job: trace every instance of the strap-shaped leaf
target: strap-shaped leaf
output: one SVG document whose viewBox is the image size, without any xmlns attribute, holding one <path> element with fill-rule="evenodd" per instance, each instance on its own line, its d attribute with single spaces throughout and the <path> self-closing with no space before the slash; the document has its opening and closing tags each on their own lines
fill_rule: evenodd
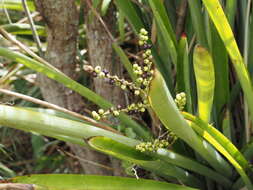
<svg viewBox="0 0 253 190">
<path fill-rule="evenodd" d="M 177 179 L 181 181 L 185 184 L 194 187 L 202 187 L 203 183 L 195 177 L 186 171 L 174 165 L 165 162 L 151 155 L 146 154 L 141 152 L 137 150 L 133 147 L 123 144 L 106 137 L 94 137 L 89 140 L 88 141 L 89 145 L 93 148 L 104 153 L 114 156 L 118 158 L 138 165 L 146 169 L 155 173 L 160 176 L 170 179 L 172 177 Z"/>
<path fill-rule="evenodd" d="M 206 160 L 218 171 L 229 177 L 232 173 L 231 169 L 227 162 L 205 141 L 196 134 L 190 127 L 177 108 L 171 95 L 167 88 L 163 78 L 157 69 L 154 74 L 154 78 L 151 83 L 149 94 L 149 101 L 153 109 L 165 127 L 174 132 L 178 137 L 182 139 L 187 143 Z"/>
<path fill-rule="evenodd" d="M 42 174 L 40 175 L 34 175 L 17 177 L 12 179 L 13 182 L 18 183 L 34 184 L 38 186 L 33 190 L 74 190 L 72 189 L 79 190 L 165 190 L 163 189 L 170 190 L 195 190 L 189 187 L 172 184 L 151 180 L 128 178 L 119 177 L 111 176 L 102 176 L 70 174 Z"/>
<path fill-rule="evenodd" d="M 214 92 L 215 83 L 215 79 L 214 68 L 212 58 L 208 51 L 204 48 L 199 45 L 197 45 L 194 50 L 193 58 L 195 75 L 197 86 L 198 103 L 198 107 L 199 117 L 203 120 L 207 122 L 209 122 L 210 115 L 212 108 Z"/>
<path fill-rule="evenodd" d="M 238 47 L 231 28 L 226 17 L 219 0 L 202 0 L 215 26 L 224 44 L 234 66 L 240 82 L 248 105 L 249 106 L 249 110 L 251 114 L 251 118 L 253 121 L 253 90 L 249 75 Z"/>
<path fill-rule="evenodd" d="M 228 139 L 212 126 L 208 125 L 200 119 L 190 115 L 191 114 L 184 114 L 185 117 L 191 120 L 190 123 L 191 127 L 201 136 L 205 139 L 216 148 L 219 152 L 223 154 L 235 168 L 237 171 L 241 176 L 245 184 L 248 188 L 249 189 L 253 189 L 253 186 L 250 180 L 245 171 L 246 169 L 250 168 L 249 164 L 242 154 L 240 152 Z"/>
</svg>

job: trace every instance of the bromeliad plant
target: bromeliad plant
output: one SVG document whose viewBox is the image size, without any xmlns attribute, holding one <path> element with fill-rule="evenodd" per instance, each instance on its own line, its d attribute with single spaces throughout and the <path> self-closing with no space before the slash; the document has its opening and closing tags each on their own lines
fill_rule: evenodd
<svg viewBox="0 0 253 190">
<path fill-rule="evenodd" d="M 31 57 L 0 47 L 0 55 L 13 61 L 20 63 L 57 81 L 72 89 L 99 106 L 98 111 L 93 111 L 92 115 L 97 121 L 90 119 L 79 117 L 66 118 L 66 116 L 55 112 L 55 115 L 27 109 L 0 105 L 0 124 L 25 131 L 34 132 L 77 144 L 90 147 L 104 153 L 137 165 L 161 177 L 165 180 L 183 185 L 174 185 L 169 183 L 122 178 L 85 176 L 72 176 L 56 175 L 21 177 L 13 178 L 10 182 L 34 184 L 50 189 L 73 189 L 73 185 L 81 190 L 87 188 L 102 189 L 195 189 L 232 189 L 236 190 L 245 187 L 249 190 L 253 189 L 252 180 L 252 166 L 250 162 L 253 154 L 252 144 L 244 140 L 240 144 L 236 143 L 241 140 L 230 132 L 235 128 L 230 119 L 234 97 L 239 94 L 239 82 L 230 94 L 228 75 L 229 77 L 228 60 L 229 56 L 239 79 L 251 117 L 252 119 L 253 107 L 252 102 L 253 92 L 250 77 L 239 50 L 231 28 L 235 16 L 234 1 L 222 1 L 226 6 L 225 13 L 219 1 L 213 0 L 193 1 L 188 1 L 190 16 L 186 20 L 187 26 L 185 30 L 189 39 L 184 34 L 178 41 L 175 32 L 175 16 L 171 11 L 178 2 L 183 5 L 187 1 L 160 1 L 146 0 L 140 1 L 139 7 L 131 1 L 114 0 L 119 12 L 120 23 L 126 19 L 137 35 L 140 30 L 139 39 L 139 44 L 142 48 L 142 61 L 131 64 L 127 56 L 118 44 L 114 42 L 114 48 L 133 80 L 133 83 L 112 75 L 99 67 L 84 66 L 84 69 L 96 77 L 102 78 L 124 90 L 130 90 L 137 100 L 125 108 L 114 106 L 87 88 L 72 80 L 40 58 L 26 51 Z M 143 112 L 147 109 L 156 114 L 166 131 L 171 132 L 164 138 L 154 137 L 150 132 L 126 114 L 135 111 Z M 122 124 L 133 129 L 137 138 L 127 137 L 112 130 L 103 121 L 110 115 L 117 116 Z M 151 41 L 145 29 L 152 28 L 151 38 L 153 46 L 149 45 Z M 246 136 L 250 137 L 250 125 L 245 125 Z M 173 85 L 173 71 L 176 71 L 176 91 Z M 193 68 L 197 87 L 195 90 L 192 80 Z M 196 39 L 197 43 L 191 59 L 191 48 Z M 245 56 L 250 57 L 246 52 L 250 52 L 249 46 L 245 46 Z M 151 13 L 147 9 L 152 11 L 154 20 L 148 20 Z M 240 149 L 242 144 L 248 144 L 244 149 Z M 187 40 L 192 41 L 189 48 Z M 193 95 L 196 89 L 197 98 Z M 110 185 L 105 181 L 110 179 Z M 119 23 L 120 28 L 125 24 Z M 205 6 L 204 13 L 201 6 Z M 174 100 L 172 95 L 177 94 Z M 205 14 L 205 19 L 200 15 Z M 205 30 L 205 25 L 210 30 Z M 124 30 L 120 29 L 122 35 Z M 0 28 L 2 34 L 5 32 Z M 224 109 L 226 114 L 222 114 Z M 246 117 L 249 112 L 245 112 Z"/>
</svg>

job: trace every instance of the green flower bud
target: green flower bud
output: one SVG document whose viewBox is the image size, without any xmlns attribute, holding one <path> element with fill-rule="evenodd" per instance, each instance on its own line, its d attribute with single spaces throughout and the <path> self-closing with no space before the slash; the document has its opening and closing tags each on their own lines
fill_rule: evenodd
<svg viewBox="0 0 253 190">
<path fill-rule="evenodd" d="M 147 56 L 151 55 L 151 50 L 149 49 L 145 51 L 146 55 L 149 55 Z"/>
<path fill-rule="evenodd" d="M 145 112 L 145 108 L 141 108 L 140 110 L 141 112 Z"/>
<path fill-rule="evenodd" d="M 143 82 L 143 78 L 142 77 L 138 77 L 140 78 L 137 78 L 136 82 L 138 83 L 142 83 Z"/>
<path fill-rule="evenodd" d="M 139 90 L 135 90 L 134 93 L 136 95 L 140 95 L 140 91 Z"/>
<path fill-rule="evenodd" d="M 123 84 L 120 86 L 122 90 L 125 90 L 126 89 L 126 85 Z"/>
<path fill-rule="evenodd" d="M 96 66 L 94 70 L 95 72 L 99 74 L 101 71 L 101 67 L 100 66 Z"/>
<path fill-rule="evenodd" d="M 114 112 L 113 110 L 113 115 L 115 116 L 119 116 L 119 112 L 115 110 Z"/>
<path fill-rule="evenodd" d="M 141 40 L 139 42 L 140 47 L 141 46 L 143 46 L 145 42 Z"/>
<path fill-rule="evenodd" d="M 140 66 L 139 65 L 135 63 L 134 65 L 133 63 L 133 68 L 136 69 Z"/>
<path fill-rule="evenodd" d="M 148 71 L 150 69 L 146 66 L 144 66 L 143 69 L 144 71 Z"/>
<path fill-rule="evenodd" d="M 104 78 L 105 77 L 105 73 L 104 72 L 100 72 L 98 76 L 101 78 Z"/>
<path fill-rule="evenodd" d="M 92 115 L 95 120 L 100 120 L 101 117 L 100 117 L 96 111 L 92 111 Z"/>
<path fill-rule="evenodd" d="M 102 115 L 104 114 L 104 110 L 103 109 L 99 109 L 98 112 L 101 116 Z"/>
<path fill-rule="evenodd" d="M 140 30 L 140 34 L 143 35 L 147 35 L 149 33 L 143 28 L 141 29 Z"/>
</svg>

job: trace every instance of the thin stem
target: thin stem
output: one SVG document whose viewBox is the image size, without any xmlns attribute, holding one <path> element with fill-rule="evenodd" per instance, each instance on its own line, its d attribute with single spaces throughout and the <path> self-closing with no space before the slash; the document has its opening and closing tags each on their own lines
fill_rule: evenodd
<svg viewBox="0 0 253 190">
<path fill-rule="evenodd" d="M 39 53 L 40 57 L 41 56 L 43 55 L 42 46 L 37 32 L 32 18 L 31 15 L 30 11 L 27 4 L 26 0 L 22 0 L 22 4 L 27 17 L 30 25 L 31 27 L 32 32 L 34 40 L 35 40 Z"/>
<path fill-rule="evenodd" d="M 12 96 L 22 99 L 27 100 L 25 101 L 33 102 L 33 103 L 41 105 L 48 108 L 52 109 L 68 114 L 85 121 L 92 124 L 93 125 L 100 128 L 113 132 L 119 134 L 119 132 L 112 128 L 107 126 L 102 125 L 102 124 L 97 122 L 94 120 L 90 118 L 77 113 L 69 110 L 65 108 L 58 106 L 54 104 L 49 103 L 45 101 L 40 100 L 32 97 L 15 92 L 10 91 L 5 89 L 1 89 L 0 87 L 0 93 L 1 93 Z"/>
</svg>

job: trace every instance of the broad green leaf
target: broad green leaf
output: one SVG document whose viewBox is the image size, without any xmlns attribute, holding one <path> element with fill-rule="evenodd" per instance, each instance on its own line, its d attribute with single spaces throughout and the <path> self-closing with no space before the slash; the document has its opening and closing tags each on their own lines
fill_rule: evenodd
<svg viewBox="0 0 253 190">
<path fill-rule="evenodd" d="M 40 186 L 34 189 L 37 190 L 165 190 L 163 189 L 170 190 L 194 190 L 193 188 L 162 182 L 150 180 L 142 179 L 127 178 L 112 176 L 95 176 L 89 175 L 67 174 L 42 174 L 40 175 L 34 175 L 17 177 L 12 179 L 13 182 L 17 183 L 34 184 Z"/>
<path fill-rule="evenodd" d="M 89 140 L 88 141 L 89 145 L 93 148 L 104 153 L 114 156 L 118 158 L 138 165 L 146 169 L 155 173 L 160 176 L 167 178 L 173 177 L 176 178 L 181 181 L 185 184 L 190 186 L 197 187 L 202 186 L 201 182 L 196 178 L 187 172 L 171 164 L 166 163 L 156 158 L 151 155 L 148 155 L 137 150 L 133 147 L 120 143 L 108 138 L 104 137 L 94 137 Z"/>
<path fill-rule="evenodd" d="M 212 58 L 208 51 L 204 48 L 198 45 L 197 45 L 194 50 L 193 59 L 195 75 L 195 77 L 197 85 L 198 105 L 198 109 L 199 117 L 203 120 L 207 122 L 209 122 L 211 112 L 212 108 L 214 92 L 215 80 L 215 76 L 213 63 Z"/>
<path fill-rule="evenodd" d="M 149 3 L 152 9 L 157 25 L 160 29 L 162 35 L 164 39 L 169 53 L 174 64 L 177 64 L 177 54 L 176 45 L 177 47 L 176 41 L 175 34 L 173 30 L 169 21 L 169 19 L 166 13 L 166 11 L 162 3 L 162 1 L 157 1 L 149 0 Z"/>
<path fill-rule="evenodd" d="M 204 165 L 192 159 L 186 157 L 170 150 L 162 149 L 158 149 L 156 153 L 160 159 L 161 159 L 169 163 L 182 168 L 190 170 L 207 177 L 217 182 L 223 186 L 226 187 L 230 187 L 232 184 L 232 182 L 227 178 L 223 176 L 223 175 L 216 172 Z"/>
<path fill-rule="evenodd" d="M 230 163 L 234 166 L 237 171 L 241 176 L 245 184 L 248 188 L 248 189 L 252 189 L 253 187 L 253 186 L 245 171 L 246 169 L 250 168 L 249 164 L 247 161 L 237 148 L 224 136 L 216 129 L 207 124 L 201 120 L 189 114 L 184 114 L 184 117 L 185 116 L 191 120 L 190 124 L 193 129 L 201 136 L 205 139 L 212 145 L 229 160 Z"/>
<path fill-rule="evenodd" d="M 203 121 L 199 118 L 187 113 L 183 112 L 184 117 L 188 120 L 189 120 L 193 122 L 198 126 L 205 131 L 217 141 L 222 147 L 223 148 L 243 167 L 243 169 L 246 169 L 250 167 L 248 162 L 244 157 L 240 151 L 233 145 L 231 141 L 215 128 L 213 126 L 209 125 Z"/>
<path fill-rule="evenodd" d="M 206 160 L 208 161 L 210 165 L 214 167 L 215 169 L 221 173 L 224 173 L 225 176 L 230 177 L 232 173 L 231 169 L 227 162 L 205 141 L 196 134 L 189 126 L 177 108 L 172 97 L 171 96 L 160 73 L 156 70 L 154 75 L 154 79 L 152 80 L 149 93 L 149 101 L 153 109 L 165 127 L 173 132 L 180 138 L 183 140 L 197 152 Z"/>
<path fill-rule="evenodd" d="M 109 138 L 113 139 L 124 144 L 130 145 L 134 146 L 139 143 L 139 141 L 132 139 L 126 137 L 112 132 L 83 123 L 71 120 L 53 116 L 21 108 L 7 106 L 5 105 L 0 105 L 0 125 L 6 126 L 30 132 L 35 132 L 44 135 L 52 137 L 60 137 L 59 140 L 64 140 L 63 138 L 71 139 L 80 142 L 79 140 L 83 141 L 84 138 L 89 138 L 95 136 L 105 136 Z"/>
<path fill-rule="evenodd" d="M 243 59 L 239 50 L 235 39 L 231 28 L 226 18 L 225 14 L 219 1 L 220 0 L 202 0 L 215 26 L 224 44 L 232 62 L 237 74 L 243 90 L 249 109 L 251 116 L 251 120 L 253 120 L 253 90 L 249 75 L 245 66 L 244 63 Z"/>
<path fill-rule="evenodd" d="M 0 56 L 2 56 L 9 59 L 23 64 L 31 69 L 42 73 L 48 77 L 61 83 L 67 87 L 77 92 L 84 97 L 88 99 L 98 105 L 104 109 L 108 109 L 109 108 L 113 105 L 92 91 L 75 81 L 71 79 L 63 73 L 58 70 L 54 69 L 39 62 L 24 55 L 20 53 L 11 51 L 5 48 L 0 47 Z M 147 140 L 150 139 L 150 133 L 134 121 L 124 114 L 120 114 L 119 118 L 123 124 L 129 127 L 132 127 L 137 134 L 142 138 Z"/>
</svg>

